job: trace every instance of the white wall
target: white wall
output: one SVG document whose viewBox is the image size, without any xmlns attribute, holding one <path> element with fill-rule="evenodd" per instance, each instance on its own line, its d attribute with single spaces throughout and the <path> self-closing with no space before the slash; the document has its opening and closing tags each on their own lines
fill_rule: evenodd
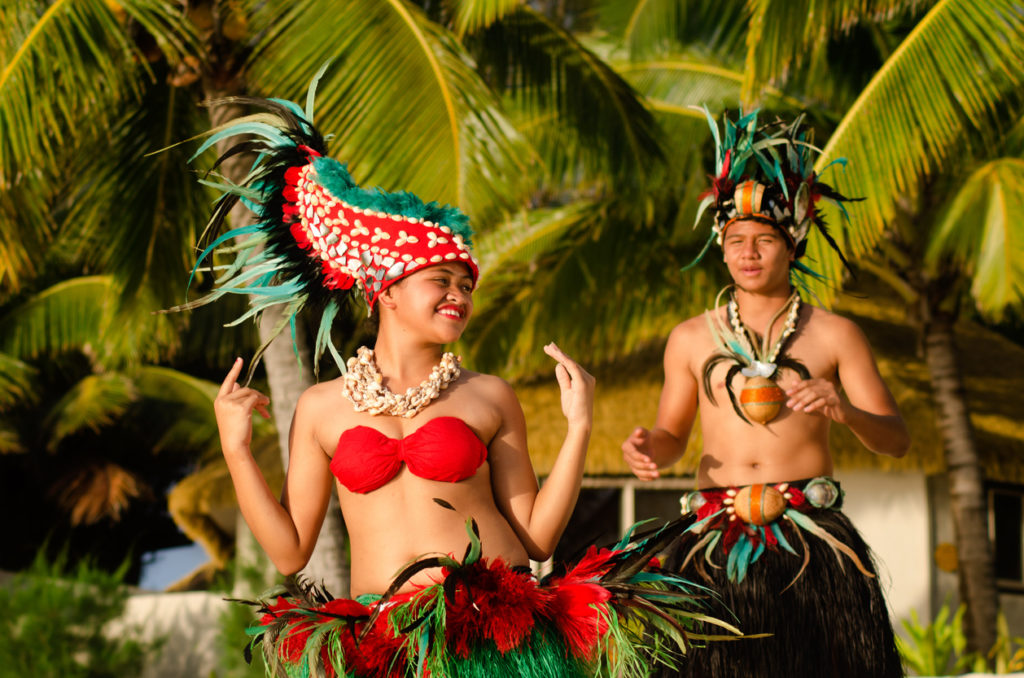
<svg viewBox="0 0 1024 678">
<path fill-rule="evenodd" d="M 844 510 L 874 552 L 879 569 L 880 579 L 897 631 L 901 630 L 899 621 L 908 618 L 914 608 L 922 619 L 930 619 L 933 611 L 931 590 L 932 552 L 928 490 L 925 475 L 918 472 L 840 471 L 835 474 L 845 492 Z"/>
<path fill-rule="evenodd" d="M 134 595 L 129 598 L 121 624 L 125 627 L 139 630 L 144 641 L 164 636 L 166 641 L 159 655 L 149 659 L 141 678 L 182 678 L 188 676 L 209 676 L 217 666 L 219 648 L 220 618 L 229 604 L 223 600 L 223 595 L 204 592 L 152 593 Z M 110 632 L 117 633 L 119 629 L 115 626 Z M 239 647 L 245 640 L 239 639 Z"/>
</svg>

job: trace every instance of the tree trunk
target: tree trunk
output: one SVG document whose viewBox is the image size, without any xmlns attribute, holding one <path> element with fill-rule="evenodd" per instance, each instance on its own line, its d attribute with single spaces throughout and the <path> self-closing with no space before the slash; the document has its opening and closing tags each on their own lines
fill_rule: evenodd
<svg viewBox="0 0 1024 678">
<path fill-rule="evenodd" d="M 311 352 L 302 325 L 296 325 L 296 340 L 302 365 L 301 370 L 287 329 L 267 347 L 262 359 L 267 375 L 275 424 L 278 431 L 283 467 L 288 469 L 290 424 L 299 398 L 303 391 L 313 384 Z M 344 528 L 337 498 L 332 491 L 330 502 L 318 540 L 308 564 L 301 572 L 302 576 L 316 583 L 324 583 L 334 596 L 347 596 L 349 575 L 344 543 Z M 283 316 L 280 308 L 273 307 L 264 312 L 260 326 L 260 340 L 264 341 Z"/>
<path fill-rule="evenodd" d="M 983 473 L 969 417 L 964 388 L 955 353 L 952 320 L 947 314 L 934 313 L 924 327 L 925 353 L 944 446 L 959 564 L 959 580 L 961 600 L 967 604 L 966 631 L 970 650 L 988 652 L 996 642 L 996 623 L 998 608 L 998 597 L 995 582 L 993 552 L 988 533 L 987 504 Z"/>
<path fill-rule="evenodd" d="M 287 329 L 267 347 L 262 359 L 267 376 L 269 393 L 274 419 L 278 431 L 283 468 L 288 468 L 289 433 L 293 416 L 300 394 L 314 382 L 312 375 L 312 361 L 305 333 L 300 323 L 296 328 L 295 344 L 301 359 L 301 368 L 293 347 L 291 334 Z M 349 569 L 344 547 L 344 529 L 337 500 L 333 494 L 316 546 L 308 564 L 300 574 L 317 583 L 323 582 L 335 595 L 348 595 Z M 206 82 L 205 94 L 209 100 L 244 94 L 246 90 L 240 76 L 216 83 L 211 79 Z M 245 153 L 228 158 L 218 169 L 224 176 L 237 183 L 243 180 L 252 164 L 253 156 Z M 240 106 L 222 104 L 210 107 L 211 125 L 215 127 L 246 113 Z M 282 309 L 270 308 L 263 313 L 259 327 L 261 341 L 265 339 L 282 318 Z M 230 223 L 235 227 L 250 223 L 254 217 L 239 200 L 230 213 Z M 239 548 L 236 560 L 237 573 L 243 572 L 250 564 L 241 560 L 245 552 Z M 222 152 L 227 142 L 220 142 L 217 150 Z"/>
</svg>

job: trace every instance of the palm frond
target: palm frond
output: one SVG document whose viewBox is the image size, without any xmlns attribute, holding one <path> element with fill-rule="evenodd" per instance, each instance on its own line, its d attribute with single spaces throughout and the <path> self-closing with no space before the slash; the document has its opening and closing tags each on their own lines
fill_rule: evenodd
<svg viewBox="0 0 1024 678">
<path fill-rule="evenodd" d="M 475 294 L 476 310 L 460 347 L 470 368 L 496 372 L 509 379 L 528 377 L 548 367 L 540 345 L 554 340 L 565 350 L 592 366 L 662 341 L 676 322 L 701 310 L 720 279 L 714 271 L 687 272 L 685 282 L 679 271 L 682 262 L 692 258 L 696 248 L 688 228 L 673 235 L 674 216 L 656 212 L 649 216 L 649 223 L 633 209 L 606 201 L 529 214 L 530 226 L 517 243 L 509 238 L 500 263 Z"/>
<path fill-rule="evenodd" d="M 721 60 L 735 60 L 736 67 L 741 63 L 748 20 L 748 11 L 744 0 L 602 0 L 598 6 L 599 26 L 621 42 L 629 56 L 634 59 L 646 59 L 678 50 L 682 45 L 695 47 L 705 54 L 713 54 Z"/>
<path fill-rule="evenodd" d="M 509 14 L 522 5 L 524 0 L 457 0 L 454 5 L 453 27 L 456 35 L 461 36 L 484 29 Z"/>
<path fill-rule="evenodd" d="M 0 178 L 0 305 L 10 296 L 17 295 L 39 274 L 43 264 L 40 254 L 45 250 L 54 230 L 50 201 L 46 198 L 51 195 L 51 182 L 43 177 L 41 171 L 35 170 L 7 179 Z"/>
<path fill-rule="evenodd" d="M 614 64 L 615 69 L 640 93 L 645 97 L 651 109 L 661 114 L 684 117 L 699 121 L 706 127 L 705 113 L 693 107 L 706 105 L 713 113 L 728 108 L 737 108 L 740 103 L 740 90 L 744 77 L 743 72 L 723 67 L 714 60 L 702 60 L 669 54 L 655 60 L 635 61 Z M 803 107 L 802 102 L 775 89 L 770 89 L 767 95 L 766 107 L 775 110 L 783 108 L 797 110 Z"/>
<path fill-rule="evenodd" d="M 143 298 L 132 304 L 116 308 L 114 296 L 117 288 L 110 276 L 83 276 L 56 284 L 10 309 L 0 321 L 0 350 L 20 359 L 28 359 L 88 348 L 93 358 L 103 365 L 110 366 L 138 360 L 145 357 L 158 357 L 165 346 L 174 339 L 169 321 L 151 313 L 155 306 L 151 299 Z"/>
<path fill-rule="evenodd" d="M 66 438 L 87 431 L 94 433 L 117 422 L 125 413 L 138 396 L 138 392 L 131 380 L 126 375 L 118 373 L 89 374 L 73 386 L 57 401 L 44 418 L 43 427 L 47 432 L 47 450 L 54 453 Z"/>
<path fill-rule="evenodd" d="M 292 3 L 253 3 L 253 30 L 262 36 L 250 71 L 251 82 L 259 84 L 260 93 L 292 99 L 307 89 L 309 79 L 322 63 L 333 60 L 318 89 L 316 124 L 325 132 L 335 134 L 330 154 L 347 163 L 361 185 L 378 185 L 387 190 L 411 190 L 426 199 L 458 205 L 479 223 L 498 210 L 509 209 L 524 202 L 527 147 L 500 111 L 500 105 L 473 68 L 472 61 L 453 35 L 402 0 L 354 0 L 340 4 L 323 0 L 304 0 Z M 331 16 L 331 21 L 309 21 L 310 16 Z"/>
<path fill-rule="evenodd" d="M 747 106 L 759 103 L 761 91 L 766 85 L 782 86 L 794 68 L 811 54 L 823 50 L 829 39 L 848 32 L 861 22 L 877 23 L 889 20 L 908 11 L 914 11 L 933 3 L 925 0 L 753 0 L 749 3 L 751 14 L 749 30 L 746 35 L 747 51 L 742 97 Z"/>
<path fill-rule="evenodd" d="M 60 158 L 59 147 L 87 130 L 102 130 L 112 104 L 138 92 L 138 81 L 145 73 L 145 60 L 131 39 L 129 25 L 133 20 L 160 37 L 158 43 L 177 58 L 188 42 L 186 24 L 167 3 L 156 0 L 131 0 L 120 5 L 124 12 L 115 11 L 113 4 L 99 0 L 55 0 L 50 3 L 33 2 L 7 3 L 0 16 L 5 38 L 0 43 L 0 182 L 11 182 L 20 168 L 29 168 L 49 158 Z"/>
<path fill-rule="evenodd" d="M 20 436 L 12 421 L 0 417 L 0 455 L 9 454 L 24 454 L 27 450 Z"/>
<path fill-rule="evenodd" d="M 478 256 L 482 278 L 497 273 L 512 265 L 527 264 L 547 251 L 565 235 L 566 231 L 577 226 L 582 212 L 588 211 L 591 206 L 582 200 L 565 207 L 551 210 L 535 210 L 529 216 L 521 214 L 491 231 L 478 247 Z M 480 290 L 485 295 L 487 290 Z M 483 297 L 478 297 L 477 302 Z"/>
<path fill-rule="evenodd" d="M 36 393 L 33 387 L 33 382 L 38 370 L 31 365 L 5 353 L 0 353 L 0 412 L 16 404 L 30 404 L 36 400 Z"/>
<path fill-rule="evenodd" d="M 1024 220 L 1024 160 L 1017 158 L 1001 158 L 982 165 L 971 173 L 951 199 L 948 208 L 935 227 L 926 255 L 926 265 L 936 275 L 948 261 L 960 268 L 971 282 L 971 294 L 979 311 L 984 315 L 999 321 L 1010 307 L 1020 307 L 1024 301 Z"/>
<path fill-rule="evenodd" d="M 70 521 L 73 526 L 94 524 L 105 519 L 115 521 L 119 520 L 132 501 L 152 494 L 151 488 L 136 474 L 113 462 L 105 460 L 87 460 L 68 469 L 57 481 L 52 491 L 61 507 L 69 513 Z"/>
<path fill-rule="evenodd" d="M 107 304 L 103 301 L 111 288 L 111 279 L 105 276 L 89 276 L 59 283 L 36 295 L 9 311 L 0 322 L 0 350 L 22 359 L 35 358 L 45 354 L 56 354 L 81 347 L 96 340 L 103 325 Z"/>
<path fill-rule="evenodd" d="M 1003 118 L 1021 106 L 1019 91 L 1024 78 L 1024 14 L 1015 3 L 999 0 L 979 4 L 965 0 L 942 0 L 919 23 L 871 80 L 830 138 L 815 166 L 819 173 L 839 158 L 848 158 L 849 166 L 832 165 L 825 179 L 849 196 L 868 198 L 852 208 L 840 241 L 854 259 L 872 249 L 895 214 L 897 202 L 917 200 L 921 180 L 947 166 L 967 149 L 969 135 L 991 136 Z M 842 266 L 822 238 L 812 234 L 807 252 L 814 268 L 828 279 L 823 283 L 811 283 L 811 288 L 824 302 L 832 299 Z M 841 216 L 829 210 L 829 222 L 838 234 Z"/>
<path fill-rule="evenodd" d="M 538 120 L 540 125 L 519 127 L 536 147 L 539 136 L 546 135 L 556 140 L 547 147 L 557 153 L 560 139 L 565 142 L 563 156 L 548 160 L 548 171 L 556 181 L 571 185 L 597 178 L 627 187 L 644 186 L 661 166 L 665 153 L 659 142 L 659 131 L 653 117 L 633 90 L 595 51 L 598 45 L 584 44 L 576 36 L 524 5 L 520 10 L 476 35 L 472 44 L 480 69 L 494 89 L 512 100 L 527 121 Z"/>
<path fill-rule="evenodd" d="M 151 429 L 160 432 L 151 449 L 154 453 L 173 452 L 180 454 L 185 453 L 202 457 L 219 457 L 219 435 L 212 405 L 218 389 L 217 384 L 169 368 L 153 366 L 143 366 L 131 372 L 140 397 L 137 411 L 139 416 L 149 423 Z M 253 417 L 254 436 L 274 437 L 273 423 L 260 417 Z"/>
<path fill-rule="evenodd" d="M 185 90 L 166 85 L 166 76 L 157 81 L 144 87 L 140 105 L 131 107 L 111 121 L 111 126 L 101 138 L 92 140 L 71 162 L 70 175 L 82 178 L 70 184 L 70 208 L 62 218 L 63 230 L 77 232 L 85 244 L 80 258 L 90 267 L 113 276 L 124 297 L 132 298 L 149 293 L 155 308 L 165 308 L 181 302 L 185 295 L 185 284 L 195 256 L 192 246 L 209 216 L 213 192 L 197 183 L 187 168 L 191 149 L 179 145 L 152 156 L 146 154 L 196 133 L 210 123 Z M 159 67 L 158 74 L 167 76 L 167 68 Z"/>
</svg>

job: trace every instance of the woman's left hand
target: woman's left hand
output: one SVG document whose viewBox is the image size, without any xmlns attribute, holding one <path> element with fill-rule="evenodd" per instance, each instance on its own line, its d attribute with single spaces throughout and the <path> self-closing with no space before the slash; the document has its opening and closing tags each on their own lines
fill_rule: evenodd
<svg viewBox="0 0 1024 678">
<path fill-rule="evenodd" d="M 592 424 L 593 416 L 593 397 L 595 378 L 591 375 L 552 342 L 542 348 L 548 355 L 558 362 L 555 371 L 556 377 L 561 391 L 561 400 L 563 413 L 570 424 L 581 424 L 588 427 Z"/>
</svg>

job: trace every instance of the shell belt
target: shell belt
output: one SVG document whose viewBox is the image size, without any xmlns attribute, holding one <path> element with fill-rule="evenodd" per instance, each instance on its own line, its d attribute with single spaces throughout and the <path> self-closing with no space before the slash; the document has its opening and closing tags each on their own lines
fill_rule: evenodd
<svg viewBox="0 0 1024 678">
<path fill-rule="evenodd" d="M 684 558 L 682 569 L 701 552 L 709 566 L 721 567 L 712 560 L 716 548 L 721 544 L 726 560 L 725 566 L 730 581 L 742 582 L 749 568 L 768 550 L 784 550 L 794 555 L 801 556 L 787 538 L 782 526 L 788 521 L 803 548 L 803 562 L 796 576 L 786 589 L 798 580 L 809 562 L 810 554 L 804 532 L 827 543 L 841 560 L 845 554 L 865 576 L 874 577 L 852 549 L 816 523 L 808 513 L 820 510 L 839 510 L 842 504 L 843 493 L 836 481 L 824 476 L 800 481 L 692 491 L 680 497 L 682 516 L 694 516 L 694 522 L 686 531 L 700 537 Z"/>
</svg>

